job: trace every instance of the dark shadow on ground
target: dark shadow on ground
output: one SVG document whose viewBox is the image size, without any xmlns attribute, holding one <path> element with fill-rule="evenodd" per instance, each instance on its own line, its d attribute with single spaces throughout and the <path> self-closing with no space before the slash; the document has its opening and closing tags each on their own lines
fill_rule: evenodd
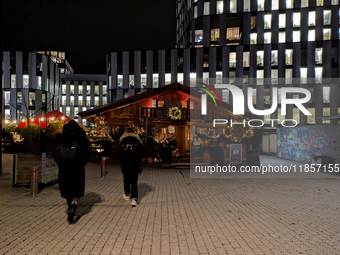
<svg viewBox="0 0 340 255">
<path fill-rule="evenodd" d="M 84 197 L 80 198 L 80 199 L 77 210 L 76 211 L 76 216 L 73 223 L 75 223 L 84 215 L 88 214 L 92 209 L 94 205 L 94 204 L 99 203 L 103 201 L 102 197 L 98 194 L 94 192 L 87 192 L 89 193 L 85 193 Z"/>
<path fill-rule="evenodd" d="M 145 183 L 140 183 L 138 186 L 138 198 L 139 202 L 141 201 L 143 197 L 147 195 L 147 193 L 148 193 L 154 190 L 154 187 L 149 185 Z"/>
</svg>

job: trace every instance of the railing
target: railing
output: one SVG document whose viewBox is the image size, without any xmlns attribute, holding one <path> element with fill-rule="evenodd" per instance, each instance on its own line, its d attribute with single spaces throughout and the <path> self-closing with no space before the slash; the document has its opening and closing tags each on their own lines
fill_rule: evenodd
<svg viewBox="0 0 340 255">
<path fill-rule="evenodd" d="M 168 108 L 141 108 L 141 118 L 145 118 L 147 117 L 151 119 L 171 119 L 168 114 L 169 110 Z M 200 119 L 201 117 L 201 110 L 199 109 L 190 109 L 182 108 L 181 111 L 181 118 L 178 120 L 185 120 L 196 119 Z"/>
</svg>

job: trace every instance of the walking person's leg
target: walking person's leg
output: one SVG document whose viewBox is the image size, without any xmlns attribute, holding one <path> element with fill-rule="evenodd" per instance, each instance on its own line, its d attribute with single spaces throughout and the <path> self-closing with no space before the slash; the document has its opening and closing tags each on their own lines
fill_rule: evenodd
<svg viewBox="0 0 340 255">
<path fill-rule="evenodd" d="M 138 183 L 137 185 L 138 177 L 138 172 L 131 174 L 131 204 L 133 207 L 137 205 L 138 195 Z"/>
<path fill-rule="evenodd" d="M 124 190 L 123 199 L 125 200 L 129 200 L 130 190 L 130 175 L 127 173 L 123 173 Z"/>
</svg>

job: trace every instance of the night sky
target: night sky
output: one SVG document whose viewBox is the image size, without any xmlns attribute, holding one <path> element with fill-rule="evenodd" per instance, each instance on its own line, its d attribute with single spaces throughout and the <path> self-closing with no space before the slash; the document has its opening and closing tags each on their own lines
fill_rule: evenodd
<svg viewBox="0 0 340 255">
<path fill-rule="evenodd" d="M 66 58 L 70 63 L 76 73 L 99 74 L 105 74 L 105 64 L 106 54 L 112 51 L 174 48 L 176 36 L 176 0 L 72 0 L 28 0 L 3 0 L 3 46 L 4 50 L 32 51 L 37 50 L 57 50 L 66 52 Z"/>
</svg>

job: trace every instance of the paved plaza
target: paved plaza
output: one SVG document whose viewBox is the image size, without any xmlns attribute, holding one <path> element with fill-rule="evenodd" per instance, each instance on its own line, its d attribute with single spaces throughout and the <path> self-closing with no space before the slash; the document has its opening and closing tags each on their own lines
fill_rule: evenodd
<svg viewBox="0 0 340 255">
<path fill-rule="evenodd" d="M 187 254 L 340 254 L 340 175 L 324 175 L 320 178 L 231 178 L 209 178 L 202 179 L 190 178 L 190 170 L 184 169 L 145 168 L 139 179 L 139 206 L 132 208 L 129 202 L 122 199 L 123 185 L 119 164 L 107 164 L 107 175 L 101 179 L 101 163 L 89 163 L 86 168 L 86 192 L 78 207 L 75 224 L 69 224 L 67 220 L 65 200 L 60 197 L 58 183 L 41 189 L 38 197 L 29 197 L 30 191 L 28 187 L 12 187 L 12 167 L 8 161 L 12 155 L 4 154 L 4 172 L 0 177 L 1 204 L 0 209 L 0 254 Z M 267 160 L 276 160 L 267 156 Z"/>
</svg>

